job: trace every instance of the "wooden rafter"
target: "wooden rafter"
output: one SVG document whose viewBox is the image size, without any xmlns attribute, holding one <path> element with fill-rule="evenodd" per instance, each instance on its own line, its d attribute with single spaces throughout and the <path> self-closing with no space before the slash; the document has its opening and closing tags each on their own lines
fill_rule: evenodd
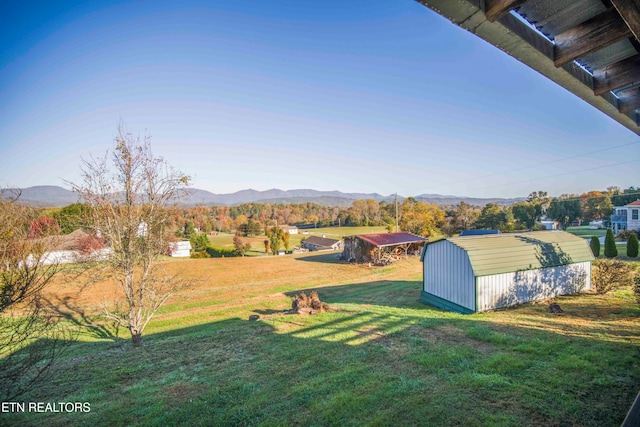
<svg viewBox="0 0 640 427">
<path fill-rule="evenodd" d="M 636 0 L 611 0 L 611 2 L 624 21 L 625 23 L 632 33 L 637 41 L 640 42 L 640 1 Z"/>
<path fill-rule="evenodd" d="M 606 92 L 621 88 L 640 81 L 640 55 L 637 54 L 631 57 L 610 65 L 609 65 L 593 71 L 594 81 L 594 94 L 600 95 Z"/>
<path fill-rule="evenodd" d="M 619 112 L 625 114 L 630 112 L 636 109 L 640 108 L 640 87 L 634 87 L 636 88 L 629 89 L 622 91 L 618 92 L 618 104 Z"/>
<path fill-rule="evenodd" d="M 587 54 L 591 53 L 627 37 L 631 34 L 628 28 L 615 9 L 611 9 L 588 20 L 583 23 L 560 34 L 555 37 L 555 41 L 554 66 L 559 67 Z"/>
<path fill-rule="evenodd" d="M 486 18 L 491 22 L 495 21 L 506 14 L 511 10 L 517 7 L 527 0 L 486 0 L 485 3 L 486 7 L 485 14 Z"/>
</svg>

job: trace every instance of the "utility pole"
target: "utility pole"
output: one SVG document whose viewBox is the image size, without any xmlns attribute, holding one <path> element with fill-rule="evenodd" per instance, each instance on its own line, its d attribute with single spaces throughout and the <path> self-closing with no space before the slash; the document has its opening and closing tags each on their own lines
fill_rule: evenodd
<svg viewBox="0 0 640 427">
<path fill-rule="evenodd" d="M 396 234 L 398 231 L 398 208 L 397 191 L 395 194 L 395 210 L 396 224 L 396 228 L 395 226 Z"/>
</svg>

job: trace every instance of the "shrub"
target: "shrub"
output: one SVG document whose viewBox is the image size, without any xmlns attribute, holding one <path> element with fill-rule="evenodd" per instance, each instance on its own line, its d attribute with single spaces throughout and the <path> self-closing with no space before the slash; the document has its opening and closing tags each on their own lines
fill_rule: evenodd
<svg viewBox="0 0 640 427">
<path fill-rule="evenodd" d="M 197 234 L 193 233 L 190 239 L 190 242 L 192 247 L 195 252 L 204 252 L 209 245 L 209 241 L 208 237 L 206 233 L 199 233 Z"/>
<path fill-rule="evenodd" d="M 231 257 L 235 256 L 234 249 L 226 249 L 222 248 L 208 247 L 206 250 L 206 252 L 210 257 L 215 258 L 227 257 Z"/>
<path fill-rule="evenodd" d="M 635 269 L 628 263 L 617 260 L 607 259 L 598 259 L 592 263 L 592 283 L 598 293 L 602 294 L 624 286 L 629 286 L 634 285 Z"/>
<path fill-rule="evenodd" d="M 636 235 L 636 237 L 640 237 L 638 235 L 638 231 L 632 230 L 622 230 L 615 236 L 619 239 L 622 240 L 627 241 L 631 235 Z"/>
<path fill-rule="evenodd" d="M 639 252 L 638 243 L 638 238 L 636 234 L 631 234 L 628 239 L 627 242 L 627 256 L 634 258 L 638 256 L 638 250 Z"/>
<path fill-rule="evenodd" d="M 195 251 L 190 254 L 190 258 L 197 258 L 195 259 L 202 258 L 211 258 L 211 256 L 206 252 L 208 251 Z"/>
<path fill-rule="evenodd" d="M 636 299 L 636 300 L 640 305 L 640 274 L 636 274 L 636 278 L 635 276 L 634 281 L 633 291 L 635 295 Z"/>
<path fill-rule="evenodd" d="M 590 241 L 590 246 L 593 253 L 595 257 L 599 257 L 600 255 L 600 242 L 598 238 L 599 237 L 593 236 Z"/>
<path fill-rule="evenodd" d="M 613 233 L 611 229 L 607 229 L 605 240 L 604 256 L 608 258 L 613 258 L 617 256 L 618 255 L 614 237 Z"/>
</svg>

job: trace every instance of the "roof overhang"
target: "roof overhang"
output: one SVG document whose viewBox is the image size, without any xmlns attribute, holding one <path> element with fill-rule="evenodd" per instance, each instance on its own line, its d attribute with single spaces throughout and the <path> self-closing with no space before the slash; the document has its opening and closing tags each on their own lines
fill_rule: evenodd
<svg viewBox="0 0 640 427">
<path fill-rule="evenodd" d="M 640 134 L 640 0 L 586 0 L 564 1 L 536 0 L 416 0 L 456 24 L 497 47 L 550 79 L 598 109 L 635 133 Z"/>
</svg>

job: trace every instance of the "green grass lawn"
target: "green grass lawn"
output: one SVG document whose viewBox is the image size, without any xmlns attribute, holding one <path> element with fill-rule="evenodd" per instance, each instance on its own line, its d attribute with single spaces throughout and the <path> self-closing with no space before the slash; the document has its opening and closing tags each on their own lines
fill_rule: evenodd
<svg viewBox="0 0 640 427">
<path fill-rule="evenodd" d="M 599 238 L 600 237 L 604 237 L 606 234 L 606 229 L 592 229 L 587 226 L 577 226 L 573 227 L 567 227 L 566 231 L 575 235 L 581 237 L 589 239 L 594 236 Z"/>
<path fill-rule="evenodd" d="M 133 349 L 124 335 L 98 339 L 88 331 L 55 366 L 47 382 L 20 400 L 28 402 L 90 402 L 91 413 L 50 413 L 0 414 L 0 425 L 67 426 L 263 425 L 268 426 L 309 425 L 359 426 L 364 425 L 419 425 L 512 426 L 535 425 L 619 426 L 640 388 L 640 308 L 627 288 L 604 296 L 593 294 L 556 298 L 565 315 L 549 314 L 547 303 L 527 304 L 514 309 L 463 316 L 420 304 L 421 265 L 417 259 L 404 260 L 381 269 L 335 263 L 333 254 L 286 257 L 202 260 L 190 260 L 195 269 L 210 269 L 210 281 L 178 301 L 172 301 L 153 323 L 141 349 Z M 282 315 L 292 294 L 313 287 L 336 311 L 312 316 Z M 236 287 L 242 287 L 232 301 L 221 302 Z M 247 320 L 248 314 L 260 314 L 263 319 L 254 323 Z M 275 271 L 290 272 L 275 278 Z"/>
</svg>

